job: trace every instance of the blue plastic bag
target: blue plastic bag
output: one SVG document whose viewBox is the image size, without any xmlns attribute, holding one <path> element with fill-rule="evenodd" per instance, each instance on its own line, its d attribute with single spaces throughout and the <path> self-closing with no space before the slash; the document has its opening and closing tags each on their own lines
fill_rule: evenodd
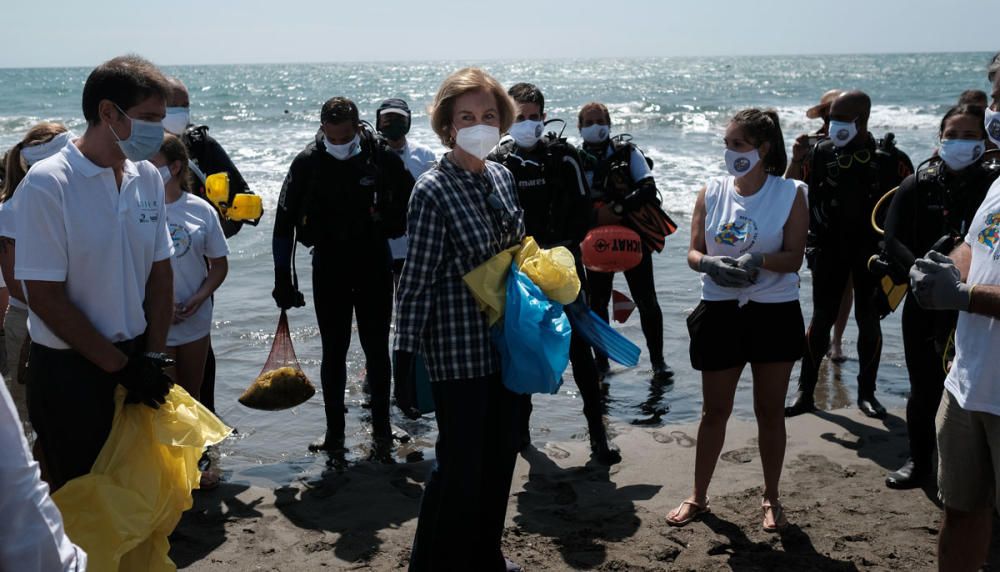
<svg viewBox="0 0 1000 572">
<path fill-rule="evenodd" d="M 568 365 L 571 334 L 571 327 L 562 305 L 549 300 L 538 286 L 516 267 L 513 263 L 506 282 L 505 317 L 492 328 L 493 341 L 501 357 L 502 380 L 508 389 L 519 394 L 545 393 L 554 395 L 562 384 L 562 376 Z"/>
</svg>

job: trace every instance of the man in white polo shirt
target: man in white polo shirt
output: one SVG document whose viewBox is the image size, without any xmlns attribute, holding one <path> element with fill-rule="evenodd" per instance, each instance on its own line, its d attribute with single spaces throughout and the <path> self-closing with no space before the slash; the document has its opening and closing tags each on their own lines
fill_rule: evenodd
<svg viewBox="0 0 1000 572">
<path fill-rule="evenodd" d="M 83 90 L 83 109 L 87 124 L 86 132 L 53 156 L 33 166 L 19 189 L 15 277 L 24 282 L 29 308 L 29 332 L 33 341 L 29 358 L 28 395 L 30 420 L 38 435 L 53 491 L 73 478 L 88 473 L 110 432 L 114 410 L 113 394 L 118 383 L 128 388 L 130 402 L 142 402 L 154 408 L 163 401 L 171 383 L 163 372 L 166 337 L 172 316 L 172 243 L 166 225 L 163 182 L 156 168 L 146 160 L 159 150 L 162 139 L 168 81 L 153 64 L 135 55 L 111 59 L 91 71 Z"/>
<path fill-rule="evenodd" d="M 939 539 L 938 556 L 940 570 L 978 570 L 988 558 L 992 520 L 1000 490 L 1000 183 L 994 183 L 977 212 L 963 243 L 948 257 L 931 251 L 910 270 L 912 288 L 919 303 L 927 309 L 960 310 L 955 339 L 956 354 L 945 382 L 946 390 L 937 414 L 939 464 L 938 477 L 939 494 L 945 508 Z"/>
</svg>

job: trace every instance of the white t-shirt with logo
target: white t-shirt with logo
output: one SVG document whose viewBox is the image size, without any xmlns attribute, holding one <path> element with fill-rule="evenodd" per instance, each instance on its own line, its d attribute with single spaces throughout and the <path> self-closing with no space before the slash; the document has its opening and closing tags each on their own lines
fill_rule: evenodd
<svg viewBox="0 0 1000 572">
<path fill-rule="evenodd" d="M 805 195 L 805 184 L 800 181 L 769 175 L 759 191 L 749 196 L 742 196 L 734 189 L 735 177 L 727 175 L 711 179 L 706 185 L 705 202 L 705 237 L 707 254 L 711 256 L 727 256 L 735 259 L 747 253 L 771 254 L 781 251 L 783 244 L 783 231 L 798 192 Z M 750 301 L 762 303 L 780 303 L 799 300 L 799 278 L 797 272 L 780 273 L 762 269 L 755 283 L 745 288 L 731 288 L 719 286 L 707 275 L 702 275 L 702 299 L 708 301 L 738 300 L 741 306 Z"/>
<path fill-rule="evenodd" d="M 174 280 L 174 304 L 183 304 L 200 288 L 208 274 L 206 259 L 225 257 L 229 254 L 229 248 L 215 209 L 206 201 L 190 193 L 184 192 L 178 200 L 167 205 L 166 212 L 168 227 L 174 251 L 171 261 Z M 167 345 L 171 347 L 182 345 L 202 338 L 209 335 L 212 323 L 213 303 L 211 297 L 201 304 L 197 312 L 179 323 L 172 325 L 169 331 Z"/>
<path fill-rule="evenodd" d="M 986 316 L 967 312 L 960 312 L 956 331 L 955 358 L 945 382 L 946 387 L 963 409 L 1000 415 L 1000 320 Z M 981 284 L 1000 285 L 1000 180 L 994 182 L 976 214 L 965 240 L 972 252 L 970 271 L 967 280 L 967 284 Z"/>
<path fill-rule="evenodd" d="M 172 247 L 166 223 L 163 182 L 157 170 L 151 163 L 125 161 L 120 192 L 112 169 L 98 166 L 85 157 L 74 144 L 69 144 L 58 153 L 32 166 L 18 190 L 15 276 L 18 280 L 64 282 L 69 300 L 83 313 L 102 336 L 113 342 L 129 340 L 144 334 L 147 324 L 144 311 L 145 290 L 153 263 L 171 258 Z M 34 313 L 29 310 L 28 329 L 34 342 L 55 349 L 70 348 Z"/>
<path fill-rule="evenodd" d="M 400 150 L 389 148 L 402 158 L 405 167 L 415 180 L 432 167 L 437 160 L 436 154 L 429 147 L 408 140 Z M 394 239 L 390 239 L 389 243 L 392 256 L 394 260 L 401 260 L 405 258 L 409 239 L 405 236 Z"/>
</svg>

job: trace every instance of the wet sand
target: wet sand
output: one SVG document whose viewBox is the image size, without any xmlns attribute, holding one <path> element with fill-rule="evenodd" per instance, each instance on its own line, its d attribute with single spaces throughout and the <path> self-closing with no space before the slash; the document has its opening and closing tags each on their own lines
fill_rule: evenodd
<svg viewBox="0 0 1000 572">
<path fill-rule="evenodd" d="M 756 426 L 751 422 L 732 419 L 711 491 L 712 514 L 679 530 L 665 525 L 664 516 L 691 492 L 696 424 L 646 428 L 616 423 L 614 441 L 621 449 L 625 462 L 610 469 L 589 463 L 589 448 L 583 437 L 527 450 L 518 460 L 503 543 L 506 554 L 530 571 L 589 570 L 642 571 L 677 570 L 933 570 L 940 513 L 934 490 L 890 491 L 882 485 L 885 473 L 901 464 L 906 446 L 903 412 L 894 410 L 885 421 L 866 419 L 854 408 L 792 418 L 788 423 L 788 447 L 782 483 L 783 499 L 791 526 L 780 534 L 765 534 L 760 528 L 762 479 L 756 444 Z M 187 513 L 172 538 L 172 556 L 180 568 L 193 571 L 238 570 L 405 570 L 428 461 L 397 464 L 359 463 L 315 480 L 272 489 L 231 481 L 210 492 L 196 492 L 195 508 Z"/>
</svg>

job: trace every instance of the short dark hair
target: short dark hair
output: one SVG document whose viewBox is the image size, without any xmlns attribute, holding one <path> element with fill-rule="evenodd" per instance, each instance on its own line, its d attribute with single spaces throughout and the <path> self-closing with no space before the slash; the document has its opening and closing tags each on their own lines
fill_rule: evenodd
<svg viewBox="0 0 1000 572">
<path fill-rule="evenodd" d="M 593 109 L 601 111 L 604 118 L 610 127 L 611 121 L 609 110 L 605 104 L 598 102 L 589 102 L 581 107 L 578 114 L 578 124 L 582 125 L 582 120 L 585 113 Z"/>
<path fill-rule="evenodd" d="M 528 103 L 538 104 L 540 113 L 544 112 L 544 96 L 540 90 L 533 84 L 521 82 L 516 84 L 509 88 L 508 93 L 515 102 L 519 104 Z"/>
<path fill-rule="evenodd" d="M 328 123 L 337 124 L 349 121 L 355 126 L 359 124 L 359 114 L 358 109 L 355 103 L 349 99 L 344 97 L 335 97 L 326 101 L 322 107 L 320 118 L 322 123 Z"/>
<path fill-rule="evenodd" d="M 82 107 L 85 119 L 92 125 L 100 122 L 99 111 L 100 101 L 108 99 L 124 111 L 152 97 L 158 97 L 166 101 L 171 88 L 167 79 L 153 63 L 137 55 L 131 54 L 111 59 L 101 64 L 92 71 L 87 79 L 83 90 Z"/>
<path fill-rule="evenodd" d="M 943 136 L 943 134 L 947 121 L 953 117 L 958 116 L 965 115 L 973 117 L 980 128 L 985 139 L 987 135 L 984 124 L 985 122 L 985 107 L 980 105 L 959 103 L 948 110 L 941 120 L 939 131 L 939 137 Z"/>
<path fill-rule="evenodd" d="M 984 91 L 975 89 L 970 89 L 962 92 L 957 102 L 960 106 L 962 104 L 975 105 L 985 107 L 988 103 L 988 96 Z"/>
</svg>

